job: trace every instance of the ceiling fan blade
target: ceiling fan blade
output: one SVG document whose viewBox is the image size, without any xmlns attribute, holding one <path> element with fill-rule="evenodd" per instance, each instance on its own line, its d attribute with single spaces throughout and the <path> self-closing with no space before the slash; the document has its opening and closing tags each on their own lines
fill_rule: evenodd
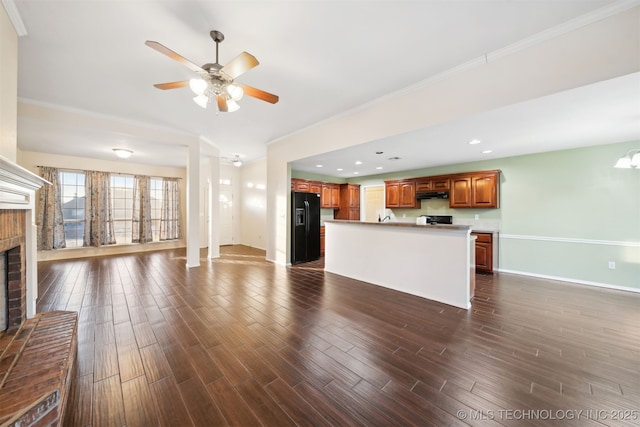
<svg viewBox="0 0 640 427">
<path fill-rule="evenodd" d="M 192 62 L 183 57 L 170 49 L 159 43 L 155 41 L 146 41 L 145 44 L 153 49 L 186 66 L 193 71 L 200 73 L 206 73 L 206 71 Z"/>
<path fill-rule="evenodd" d="M 245 94 L 264 101 L 274 104 L 280 100 L 278 96 L 261 90 L 253 87 L 238 83 L 237 81 L 233 83 L 243 88 Z"/>
<path fill-rule="evenodd" d="M 232 79 L 236 78 L 247 71 L 253 68 L 259 64 L 258 60 L 252 55 L 246 52 L 242 52 L 242 53 L 235 57 L 219 71 Z"/>
<path fill-rule="evenodd" d="M 173 82 L 154 84 L 154 87 L 164 90 L 171 89 L 181 88 L 189 85 L 189 81 L 175 81 L 177 82 Z"/>
<path fill-rule="evenodd" d="M 217 102 L 218 110 L 222 112 L 228 112 L 228 107 L 226 99 L 227 98 L 223 95 L 218 95 L 217 98 Z"/>
</svg>

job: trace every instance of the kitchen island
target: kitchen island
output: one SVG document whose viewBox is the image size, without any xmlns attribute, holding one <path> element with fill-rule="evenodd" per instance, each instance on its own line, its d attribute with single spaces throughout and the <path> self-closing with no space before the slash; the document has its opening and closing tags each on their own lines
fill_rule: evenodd
<svg viewBox="0 0 640 427">
<path fill-rule="evenodd" d="M 470 308 L 475 282 L 475 237 L 470 235 L 472 227 L 456 225 L 417 225 L 409 223 L 391 222 L 386 223 L 337 220 L 325 221 L 325 271 L 378 285 L 466 309 Z"/>
</svg>

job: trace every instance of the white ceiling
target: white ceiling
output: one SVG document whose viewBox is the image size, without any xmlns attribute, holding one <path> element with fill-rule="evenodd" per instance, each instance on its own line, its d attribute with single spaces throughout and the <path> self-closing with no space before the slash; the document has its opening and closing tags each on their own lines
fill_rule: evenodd
<svg viewBox="0 0 640 427">
<path fill-rule="evenodd" d="M 553 0 L 386 1 L 157 1 L 15 0 L 15 4 L 29 34 L 19 39 L 19 97 L 22 102 L 42 104 L 200 136 L 219 147 L 223 157 L 240 154 L 248 162 L 265 156 L 266 143 L 399 90 L 548 29 L 617 2 L 604 0 L 561 1 Z M 352 176 L 351 161 L 363 160 L 362 175 L 477 160 L 481 149 L 492 149 L 497 157 L 640 138 L 638 125 L 640 86 L 637 74 L 472 117 L 461 122 L 445 124 L 296 163 L 295 168 L 330 175 L 340 175 L 335 168 L 344 167 L 343 176 Z M 154 83 L 190 79 L 195 73 L 144 45 L 145 40 L 156 40 L 197 64 L 215 61 L 215 46 L 208 33 L 214 29 L 224 32 L 226 39 L 220 46 L 220 62 L 224 64 L 243 50 L 255 55 L 261 64 L 236 80 L 281 96 L 275 106 L 246 96 L 240 103 L 240 111 L 216 114 L 215 107 L 204 110 L 191 101 L 189 88 L 164 91 L 153 88 Z M 185 147 L 156 144 L 142 137 L 51 124 L 18 117 L 18 147 L 23 150 L 112 159 L 111 147 L 125 146 L 137 152 L 131 161 L 172 166 L 186 165 Z M 470 138 L 482 139 L 481 146 L 467 146 Z M 394 156 L 403 158 L 393 164 L 386 158 Z M 382 171 L 372 168 L 380 163 Z"/>
</svg>

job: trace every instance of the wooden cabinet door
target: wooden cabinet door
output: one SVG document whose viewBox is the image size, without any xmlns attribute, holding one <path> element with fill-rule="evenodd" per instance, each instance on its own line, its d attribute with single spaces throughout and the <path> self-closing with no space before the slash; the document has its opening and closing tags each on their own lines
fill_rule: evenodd
<svg viewBox="0 0 640 427">
<path fill-rule="evenodd" d="M 416 196 L 415 186 L 415 182 L 404 182 L 400 184 L 400 207 L 407 208 L 415 208 L 417 203 Z"/>
<path fill-rule="evenodd" d="M 400 207 L 400 184 L 397 182 L 389 182 L 385 184 L 385 204 L 386 208 L 395 208 Z"/>
<path fill-rule="evenodd" d="M 348 187 L 348 204 L 349 208 L 359 208 L 360 206 L 360 186 L 358 185 L 349 184 Z"/>
<path fill-rule="evenodd" d="M 433 191 L 444 191 L 449 190 L 450 186 L 449 185 L 450 181 L 449 178 L 434 178 L 431 182 L 431 186 Z"/>
<path fill-rule="evenodd" d="M 298 192 L 309 192 L 310 190 L 310 186 L 309 181 L 297 179 L 294 180 L 296 181 L 292 180 L 292 182 L 294 185 L 294 190 Z"/>
<path fill-rule="evenodd" d="M 338 209 L 340 206 L 340 185 L 338 184 L 332 184 L 331 188 L 332 198 L 331 208 Z"/>
<path fill-rule="evenodd" d="M 323 225 L 320 229 L 320 256 L 324 256 L 325 254 L 325 228 Z"/>
<path fill-rule="evenodd" d="M 331 184 L 325 183 L 322 184 L 321 193 L 321 208 L 325 208 L 329 209 L 332 208 L 332 188 Z"/>
<path fill-rule="evenodd" d="M 475 248 L 476 270 L 480 272 L 493 273 L 493 237 L 491 233 L 471 233 L 476 236 L 477 236 Z"/>
<path fill-rule="evenodd" d="M 450 208 L 471 207 L 471 177 L 455 177 L 450 180 Z"/>
<path fill-rule="evenodd" d="M 432 190 L 432 181 L 430 180 L 418 180 L 420 181 L 416 181 L 416 193 L 420 193 L 427 192 Z"/>
<path fill-rule="evenodd" d="M 497 175 L 472 176 L 471 189 L 472 187 L 471 198 L 471 203 L 472 207 L 483 208 L 498 208 L 497 187 Z"/>
<path fill-rule="evenodd" d="M 319 194 L 323 193 L 322 192 L 322 183 L 315 181 L 311 181 L 309 184 L 309 192 Z"/>
</svg>

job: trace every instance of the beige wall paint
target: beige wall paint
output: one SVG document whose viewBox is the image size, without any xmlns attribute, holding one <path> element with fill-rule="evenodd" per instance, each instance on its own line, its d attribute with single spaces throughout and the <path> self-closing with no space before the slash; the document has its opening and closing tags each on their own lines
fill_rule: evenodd
<svg viewBox="0 0 640 427">
<path fill-rule="evenodd" d="M 0 155 L 14 162 L 17 162 L 17 141 L 16 137 L 17 129 L 17 80 L 18 58 L 18 37 L 11 22 L 10 21 L 3 6 L 0 5 Z"/>
<path fill-rule="evenodd" d="M 486 55 L 486 62 L 479 61 L 455 71 L 372 103 L 361 108 L 270 143 L 267 148 L 267 174 L 268 180 L 267 203 L 267 259 L 281 264 L 289 261 L 289 238 L 288 215 L 290 167 L 289 162 L 325 152 L 336 150 L 501 107 L 639 71 L 640 39 L 636 26 L 640 18 L 640 8 L 635 8 L 513 52 L 504 51 Z"/>
</svg>

